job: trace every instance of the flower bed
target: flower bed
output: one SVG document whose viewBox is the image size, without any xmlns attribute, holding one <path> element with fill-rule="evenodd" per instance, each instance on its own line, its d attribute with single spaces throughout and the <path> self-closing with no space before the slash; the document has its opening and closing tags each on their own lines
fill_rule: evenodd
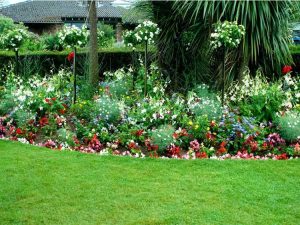
<svg viewBox="0 0 300 225">
<path fill-rule="evenodd" d="M 50 77 L 41 78 L 36 76 L 26 80 L 16 77 L 11 73 L 0 89 L 0 137 L 7 139 L 43 146 L 52 149 L 69 149 L 87 153 L 126 155 L 137 157 L 156 157 L 193 159 L 200 158 L 223 159 L 288 159 L 300 156 L 300 114 L 300 96 L 299 92 L 300 84 L 299 80 L 288 73 L 279 82 L 269 83 L 258 75 L 253 80 L 246 72 L 243 82 L 234 85 L 226 95 L 226 107 L 221 107 L 219 94 L 206 85 L 199 85 L 185 94 L 174 93 L 170 95 L 165 93 L 169 82 L 163 79 L 159 69 L 153 64 L 150 69 L 148 82 L 149 92 L 147 97 L 142 97 L 143 81 L 143 67 L 139 68 L 135 82 L 131 68 L 120 69 L 113 73 L 105 73 L 106 78 L 105 82 L 100 83 L 96 91 L 92 93 L 89 86 L 83 81 L 79 81 L 78 94 L 79 98 L 76 104 L 72 104 L 73 89 L 72 74 L 66 69 Z"/>
</svg>

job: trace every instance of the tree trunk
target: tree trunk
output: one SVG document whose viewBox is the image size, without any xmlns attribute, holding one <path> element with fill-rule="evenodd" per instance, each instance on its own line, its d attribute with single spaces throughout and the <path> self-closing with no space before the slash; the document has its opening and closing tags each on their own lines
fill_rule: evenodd
<svg viewBox="0 0 300 225">
<path fill-rule="evenodd" d="M 89 2 L 89 22 L 90 28 L 89 53 L 89 80 L 90 84 L 94 86 L 98 85 L 99 80 L 98 59 L 98 52 L 97 33 L 97 20 L 96 1 L 94 0 L 90 1 Z"/>
</svg>

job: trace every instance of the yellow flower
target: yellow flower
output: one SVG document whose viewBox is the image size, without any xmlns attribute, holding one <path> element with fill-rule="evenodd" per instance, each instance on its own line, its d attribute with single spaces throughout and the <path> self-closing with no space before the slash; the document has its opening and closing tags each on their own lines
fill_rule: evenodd
<svg viewBox="0 0 300 225">
<path fill-rule="evenodd" d="M 200 128 L 199 127 L 198 123 L 197 126 L 196 124 L 194 128 L 196 129 Z"/>
<path fill-rule="evenodd" d="M 210 129 L 210 127 L 207 127 L 207 131 L 211 130 Z"/>
<path fill-rule="evenodd" d="M 193 125 L 193 121 L 192 123 L 191 119 L 188 123 L 189 125 Z"/>
</svg>

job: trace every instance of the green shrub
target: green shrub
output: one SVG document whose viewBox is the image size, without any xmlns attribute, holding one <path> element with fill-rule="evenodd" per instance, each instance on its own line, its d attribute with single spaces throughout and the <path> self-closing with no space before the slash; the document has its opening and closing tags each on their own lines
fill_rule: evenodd
<svg viewBox="0 0 300 225">
<path fill-rule="evenodd" d="M 80 100 L 76 102 L 78 103 L 72 105 L 71 108 L 71 112 L 76 115 L 77 118 L 79 119 L 90 120 L 93 116 L 94 107 L 94 103 L 92 101 L 84 100 L 82 101 Z"/>
<path fill-rule="evenodd" d="M 286 114 L 285 115 L 278 118 L 277 121 L 277 122 L 279 126 L 280 133 L 283 138 L 290 141 L 295 141 L 300 138 L 300 113 L 295 111 L 289 111 L 291 112 L 286 112 Z"/>
<path fill-rule="evenodd" d="M 109 47 L 113 45 L 114 42 L 115 44 L 115 31 L 112 26 L 107 24 L 101 23 L 99 24 L 98 25 L 98 46 L 101 47 Z"/>
<path fill-rule="evenodd" d="M 150 134 L 151 143 L 158 146 L 158 151 L 161 153 L 165 152 L 167 147 L 173 143 L 174 142 L 173 135 L 175 131 L 175 129 L 173 126 L 169 125 L 162 125 L 157 129 L 153 130 Z"/>
<path fill-rule="evenodd" d="M 13 96 L 8 94 L 4 94 L 4 96 L 0 96 L 0 116 L 3 116 L 7 114 L 11 113 L 15 106 L 15 104 Z"/>
<path fill-rule="evenodd" d="M 13 118 L 16 120 L 18 127 L 23 127 L 27 125 L 29 121 L 33 119 L 34 121 L 35 117 L 35 114 L 31 112 L 26 110 L 18 109 L 15 113 L 14 111 Z"/>
<path fill-rule="evenodd" d="M 62 129 L 57 130 L 57 139 L 63 143 L 68 143 L 66 144 L 70 147 L 74 147 L 75 145 L 74 139 L 72 138 L 76 135 L 74 133 L 64 128 L 60 128 Z"/>
<path fill-rule="evenodd" d="M 44 43 L 44 47 L 46 50 L 55 51 L 59 51 L 63 50 L 63 47 L 59 40 L 59 38 L 57 34 L 47 34 L 42 37 L 42 42 Z"/>
<path fill-rule="evenodd" d="M 0 34 L 2 35 L 6 30 L 10 30 L 14 28 L 16 26 L 11 18 L 6 17 L 2 16 L 0 16 Z"/>
<path fill-rule="evenodd" d="M 260 121 L 272 121 L 276 119 L 276 113 L 280 111 L 283 102 L 285 98 L 285 94 L 279 86 L 280 85 L 275 83 L 275 84 L 270 85 L 265 88 L 260 90 L 255 94 L 246 98 L 238 103 L 240 110 L 243 115 L 251 117 L 255 117 Z"/>
</svg>

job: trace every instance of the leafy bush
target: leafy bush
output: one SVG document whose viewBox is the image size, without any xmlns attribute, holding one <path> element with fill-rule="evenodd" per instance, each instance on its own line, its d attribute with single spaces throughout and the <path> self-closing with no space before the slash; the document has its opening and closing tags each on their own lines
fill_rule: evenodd
<svg viewBox="0 0 300 225">
<path fill-rule="evenodd" d="M 279 130 L 282 137 L 287 140 L 291 141 L 295 141 L 300 138 L 300 113 L 295 111 L 289 111 L 291 112 L 286 112 L 286 114 L 282 116 L 277 119 L 277 122 L 279 126 Z"/>
<path fill-rule="evenodd" d="M 9 94 L 5 94 L 5 95 L 0 97 L 0 116 L 3 116 L 7 114 L 11 113 L 15 106 L 14 98 L 13 96 Z"/>
<path fill-rule="evenodd" d="M 60 140 L 62 142 L 67 144 L 68 146 L 66 147 L 74 147 L 75 145 L 73 137 L 76 135 L 72 132 L 64 128 L 60 128 L 62 129 L 57 130 L 57 136 L 58 140 Z"/>
<path fill-rule="evenodd" d="M 35 118 L 35 114 L 30 111 L 21 109 L 18 109 L 13 115 L 13 119 L 14 117 L 19 127 L 23 127 L 27 125 L 30 120 L 34 120 Z"/>
<path fill-rule="evenodd" d="M 15 25 L 13 20 L 10 18 L 2 16 L 0 16 L 0 33 L 2 34 L 7 30 L 11 30 L 17 25 Z"/>
<path fill-rule="evenodd" d="M 267 81 L 262 75 L 259 70 L 254 78 L 250 77 L 249 71 L 246 71 L 243 80 L 239 83 L 235 83 L 230 87 L 226 97 L 229 105 L 238 107 L 243 115 L 251 117 L 256 117 L 260 122 L 267 121 L 272 121 L 276 119 L 276 113 L 280 111 L 286 103 L 284 102 L 289 102 L 286 96 L 286 94 L 283 90 L 281 82 L 269 83 Z"/>
<path fill-rule="evenodd" d="M 28 38 L 25 39 L 20 48 L 21 51 L 36 51 L 43 50 L 45 49 L 45 45 L 42 41 L 39 36 L 32 33 L 30 33 Z"/>
<path fill-rule="evenodd" d="M 47 34 L 42 37 L 42 41 L 44 44 L 44 48 L 47 50 L 53 51 L 54 50 L 60 51 L 63 50 L 63 45 L 61 43 L 59 38 L 57 34 Z"/>
<path fill-rule="evenodd" d="M 151 143 L 154 145 L 158 146 L 158 150 L 160 153 L 165 152 L 167 147 L 171 145 L 174 141 L 173 135 L 175 131 L 175 129 L 173 126 L 169 125 L 161 125 L 158 129 L 152 130 L 150 134 Z"/>
<path fill-rule="evenodd" d="M 97 29 L 98 35 L 98 43 L 99 47 L 108 47 L 112 46 L 115 41 L 115 31 L 112 26 L 107 24 L 101 23 L 99 24 L 98 25 L 98 31 Z"/>
<path fill-rule="evenodd" d="M 90 120 L 93 116 L 94 106 L 93 102 L 86 100 L 78 100 L 75 105 L 74 103 L 71 107 L 72 114 L 73 113 L 74 113 L 78 119 Z"/>
<path fill-rule="evenodd" d="M 283 91 L 280 87 L 279 84 L 273 84 L 268 86 L 267 85 L 266 89 L 261 90 L 256 94 L 250 97 L 245 101 L 240 102 L 239 105 L 240 110 L 243 115 L 248 116 L 254 116 L 260 121 L 272 121 L 276 119 L 276 113 L 279 112 L 282 107 L 283 102 L 285 98 L 285 95 Z"/>
</svg>

